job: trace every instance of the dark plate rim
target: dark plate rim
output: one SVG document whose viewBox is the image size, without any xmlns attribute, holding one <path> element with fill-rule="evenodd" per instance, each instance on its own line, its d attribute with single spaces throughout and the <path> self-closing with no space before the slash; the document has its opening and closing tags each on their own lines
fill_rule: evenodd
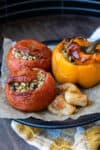
<svg viewBox="0 0 100 150">
<path fill-rule="evenodd" d="M 55 129 L 70 128 L 80 126 L 86 125 L 94 122 L 100 120 L 100 113 L 94 113 L 96 114 L 91 114 L 82 116 L 75 120 L 71 119 L 70 118 L 63 121 L 46 121 L 32 117 L 25 119 L 12 119 L 15 120 L 16 122 L 20 122 L 19 123 L 33 127 L 41 128 L 50 129 Z M 42 42 L 48 45 L 54 45 L 61 41 L 61 39 L 57 40 L 52 40 L 44 41 Z"/>
<path fill-rule="evenodd" d="M 95 113 L 97 114 L 93 114 L 82 116 L 79 118 L 75 120 L 71 119 L 67 119 L 63 121 L 46 121 L 39 119 L 34 118 L 32 117 L 25 119 L 15 119 L 13 120 L 19 123 L 33 127 L 41 128 L 50 129 L 57 129 L 70 128 L 74 127 L 83 126 L 97 121 L 100 120 L 100 113 Z"/>
</svg>

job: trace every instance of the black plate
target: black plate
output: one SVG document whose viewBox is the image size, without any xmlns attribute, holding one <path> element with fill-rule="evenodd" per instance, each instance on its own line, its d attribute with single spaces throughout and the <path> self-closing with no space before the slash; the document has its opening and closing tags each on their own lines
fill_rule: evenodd
<svg viewBox="0 0 100 150">
<path fill-rule="evenodd" d="M 20 119 L 14 120 L 22 124 L 30 126 L 39 128 L 52 129 L 57 129 L 68 128 L 81 126 L 89 124 L 94 122 L 100 120 L 100 113 L 95 113 L 97 114 L 94 114 L 83 116 L 76 120 L 71 119 L 67 119 L 63 121 L 46 121 L 34 118 L 30 117 L 32 118 L 24 119 Z"/>
<path fill-rule="evenodd" d="M 100 120 L 100 113 L 95 113 L 97 114 L 92 114 L 83 116 L 81 117 L 76 120 L 71 119 L 67 119 L 63 121 L 46 121 L 39 119 L 33 118 L 33 117 L 26 119 L 20 119 L 14 120 L 22 124 L 34 127 L 43 128 L 54 129 L 69 128 L 74 127 L 81 126 L 92 123 L 96 121 Z M 49 46 L 53 46 L 52 45 L 54 46 L 56 44 L 60 41 L 62 40 L 54 40 L 52 41 L 46 41 L 42 42 Z"/>
</svg>

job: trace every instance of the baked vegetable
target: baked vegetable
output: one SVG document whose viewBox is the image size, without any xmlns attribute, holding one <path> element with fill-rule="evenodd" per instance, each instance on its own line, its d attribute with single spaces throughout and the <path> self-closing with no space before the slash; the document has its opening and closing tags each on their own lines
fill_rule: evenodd
<svg viewBox="0 0 100 150">
<path fill-rule="evenodd" d="M 22 41 L 18 41 L 14 46 L 9 49 L 7 57 L 7 64 L 9 69 L 11 73 L 16 72 L 23 68 L 23 67 L 26 68 L 34 68 L 34 67 L 38 68 L 42 68 L 42 69 L 50 71 L 51 65 L 51 54 L 52 54 L 49 48 L 45 45 L 37 41 L 33 40 L 20 40 Z"/>
<path fill-rule="evenodd" d="M 82 87 L 87 88 L 91 87 L 97 83 L 99 83 L 100 81 L 100 44 L 100 40 L 99 40 L 94 43 L 92 43 L 88 41 L 85 39 L 79 37 L 75 37 L 77 38 L 66 39 L 58 44 L 55 48 L 53 52 L 52 61 L 52 67 L 53 73 L 57 81 L 61 83 L 68 82 L 77 83 L 81 85 Z"/>
<path fill-rule="evenodd" d="M 58 115 L 71 115 L 75 113 L 77 113 L 78 109 L 78 107 L 84 107 L 88 105 L 89 103 L 88 97 L 85 93 L 84 95 L 77 86 L 71 83 L 63 83 L 65 84 L 58 85 L 57 88 L 59 92 L 59 95 L 56 96 L 52 103 L 48 106 L 48 110 L 52 113 Z"/>
<path fill-rule="evenodd" d="M 15 108 L 25 112 L 40 111 L 46 109 L 48 105 L 52 102 L 56 95 L 56 87 L 55 82 L 53 78 L 50 73 L 47 72 L 43 70 L 38 68 L 35 68 L 32 70 L 27 69 L 19 71 L 16 75 L 14 74 L 10 75 L 7 80 L 6 87 L 6 94 L 8 102 Z"/>
</svg>

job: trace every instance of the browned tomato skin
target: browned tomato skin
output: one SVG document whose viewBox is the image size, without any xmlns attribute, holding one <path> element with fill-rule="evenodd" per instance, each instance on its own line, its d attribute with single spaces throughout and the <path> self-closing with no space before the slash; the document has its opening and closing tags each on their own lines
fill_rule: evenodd
<svg viewBox="0 0 100 150">
<path fill-rule="evenodd" d="M 52 102 L 56 95 L 56 87 L 55 82 L 53 78 L 50 73 L 48 73 L 42 70 L 42 71 L 46 73 L 46 77 L 44 82 L 42 86 L 38 88 L 37 88 L 33 91 L 29 91 L 21 93 L 19 92 L 15 92 L 10 89 L 10 87 L 9 83 L 6 83 L 6 96 L 8 101 L 13 107 L 17 109 L 25 112 L 40 111 L 46 109 L 48 105 Z M 35 78 L 31 76 L 30 76 L 31 79 Z M 33 71 L 28 71 L 28 73 L 31 72 Z M 40 70 L 39 68 L 38 70 Z"/>
<path fill-rule="evenodd" d="M 41 43 L 34 40 L 20 40 L 22 41 L 18 41 L 14 46 L 9 49 L 7 57 L 7 64 L 8 68 L 12 74 L 14 71 L 15 73 L 22 69 L 23 67 L 26 68 L 24 67 L 28 68 L 32 68 L 36 67 L 37 68 L 41 68 L 45 70 L 50 71 L 51 67 L 51 61 L 52 53 L 50 49 L 48 47 Z M 40 59 L 32 60 L 27 60 L 19 59 L 15 58 L 13 54 L 12 53 L 13 48 L 18 48 L 19 50 L 21 49 L 25 52 L 27 52 L 33 55 L 34 55 L 38 56 L 37 55 L 41 58 Z"/>
</svg>

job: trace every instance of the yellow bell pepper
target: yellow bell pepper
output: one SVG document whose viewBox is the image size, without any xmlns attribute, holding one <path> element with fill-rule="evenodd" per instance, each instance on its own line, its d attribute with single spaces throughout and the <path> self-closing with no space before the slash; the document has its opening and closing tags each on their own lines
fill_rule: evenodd
<svg viewBox="0 0 100 150">
<path fill-rule="evenodd" d="M 100 44 L 97 43 L 99 42 L 95 42 L 94 44 L 90 42 L 85 39 L 78 37 L 70 39 L 66 39 L 59 43 L 58 44 L 55 48 L 53 52 L 52 59 L 52 70 L 55 78 L 59 83 L 70 82 L 78 84 L 85 88 L 87 88 L 91 87 L 96 84 L 100 82 Z"/>
</svg>

